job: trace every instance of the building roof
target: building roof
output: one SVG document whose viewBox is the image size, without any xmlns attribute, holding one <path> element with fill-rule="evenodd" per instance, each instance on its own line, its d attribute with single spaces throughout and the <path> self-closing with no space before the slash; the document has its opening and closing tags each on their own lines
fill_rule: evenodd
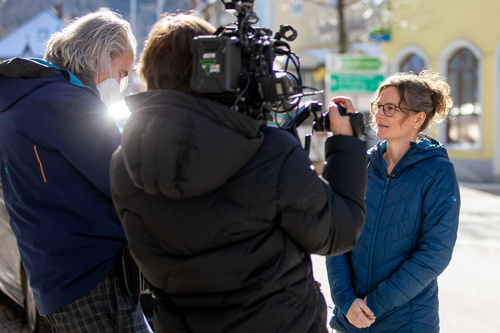
<svg viewBox="0 0 500 333">
<path fill-rule="evenodd" d="M 65 25 L 64 21 L 54 14 L 50 9 L 46 9 L 35 16 L 11 32 L 2 39 L 0 39 L 0 59 L 6 59 L 19 56 L 20 57 L 42 57 L 45 52 L 46 44 L 52 34 L 62 29 Z"/>
</svg>

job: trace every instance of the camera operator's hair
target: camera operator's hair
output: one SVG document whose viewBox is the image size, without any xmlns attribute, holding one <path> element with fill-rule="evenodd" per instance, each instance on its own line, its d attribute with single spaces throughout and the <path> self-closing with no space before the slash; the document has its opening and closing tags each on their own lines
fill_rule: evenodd
<svg viewBox="0 0 500 333">
<path fill-rule="evenodd" d="M 163 89 L 169 89 L 182 91 L 191 94 L 190 81 L 192 74 L 192 63 L 193 55 L 191 47 L 193 38 L 200 35 L 209 35 L 215 33 L 215 27 L 203 19 L 190 14 L 168 14 L 154 24 L 148 36 L 137 70 L 142 80 L 146 85 L 148 90 Z"/>
<path fill-rule="evenodd" d="M 449 85 L 438 73 L 427 70 L 423 70 L 418 74 L 411 72 L 402 72 L 391 75 L 382 82 L 375 93 L 372 102 L 377 102 L 380 98 L 381 93 L 385 88 L 394 87 L 398 89 L 400 100 L 400 108 L 426 113 L 426 119 L 419 129 L 419 133 L 425 131 L 429 125 L 431 121 L 439 122 L 445 119 L 449 111 L 453 105 L 453 101 L 450 95 L 452 89 Z M 375 113 L 371 110 L 372 120 L 371 124 L 372 128 L 376 128 L 375 117 Z"/>
<path fill-rule="evenodd" d="M 52 35 L 48 43 L 44 59 L 61 68 L 66 69 L 75 74 L 86 74 L 93 77 L 97 76 L 98 72 L 110 68 L 110 60 L 126 54 L 131 48 L 135 55 L 137 43 L 130 27 L 129 23 L 118 14 L 108 10 L 103 10 L 98 12 L 88 14 L 71 22 L 68 26 L 61 31 Z"/>
</svg>

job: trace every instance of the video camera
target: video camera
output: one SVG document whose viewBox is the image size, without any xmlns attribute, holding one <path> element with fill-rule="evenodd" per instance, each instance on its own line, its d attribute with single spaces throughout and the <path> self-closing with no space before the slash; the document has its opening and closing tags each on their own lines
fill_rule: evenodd
<svg viewBox="0 0 500 333">
<path fill-rule="evenodd" d="M 196 36 L 193 41 L 193 75 L 191 79 L 191 90 L 255 118 L 266 120 L 297 135 L 296 128 L 311 114 L 315 114 L 315 124 L 320 122 L 327 126 L 315 127 L 316 131 L 329 131 L 329 122 L 324 120 L 327 114 L 317 112 L 321 107 L 321 103 L 313 102 L 300 107 L 301 98 L 307 95 L 316 95 L 324 92 L 310 87 L 303 86 L 300 71 L 300 58 L 291 49 L 288 43 L 297 37 L 297 31 L 289 25 L 282 25 L 273 38 L 270 29 L 251 27 L 260 20 L 253 10 L 254 0 L 223 1 L 226 10 L 234 11 L 238 21 L 219 28 L 213 35 Z M 283 69 L 275 70 L 275 62 L 277 55 L 285 58 Z M 289 72 L 289 66 L 294 68 Z M 279 118 L 287 120 L 281 122 Z"/>
<path fill-rule="evenodd" d="M 303 93 L 301 83 L 299 59 L 291 50 L 289 44 L 281 39 L 292 42 L 297 36 L 297 31 L 290 26 L 281 26 L 279 32 L 272 38 L 272 31 L 265 28 L 252 28 L 258 21 L 258 17 L 253 11 L 253 0 L 223 2 L 227 10 L 235 10 L 238 21 L 219 28 L 214 35 L 194 37 L 193 42 L 194 65 L 191 86 L 193 91 L 203 94 L 207 94 L 210 98 L 232 107 L 237 110 L 257 118 L 269 119 L 271 112 L 287 112 L 297 106 Z M 287 56 L 285 70 L 274 70 L 274 62 L 277 56 Z M 290 61 L 295 67 L 295 74 L 287 71 Z"/>
</svg>

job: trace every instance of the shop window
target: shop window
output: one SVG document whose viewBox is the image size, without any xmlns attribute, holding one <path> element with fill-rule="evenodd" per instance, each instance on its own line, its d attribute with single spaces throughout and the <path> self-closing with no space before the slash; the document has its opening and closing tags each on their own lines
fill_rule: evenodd
<svg viewBox="0 0 500 333">
<path fill-rule="evenodd" d="M 454 105 L 450 112 L 450 116 L 447 123 L 446 130 L 446 137 L 447 143 L 467 145 L 468 144 L 476 145 L 480 143 L 481 137 L 480 123 L 482 110 L 479 101 L 479 93 L 478 78 L 479 74 L 478 67 L 478 60 L 474 54 L 466 48 L 462 48 L 455 53 L 450 59 L 448 63 L 448 81 L 452 89 L 452 97 L 454 101 Z"/>
</svg>

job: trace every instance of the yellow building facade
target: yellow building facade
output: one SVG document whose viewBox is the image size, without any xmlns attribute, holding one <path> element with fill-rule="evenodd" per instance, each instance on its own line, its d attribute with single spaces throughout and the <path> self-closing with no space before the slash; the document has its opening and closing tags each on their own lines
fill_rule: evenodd
<svg viewBox="0 0 500 333">
<path fill-rule="evenodd" d="M 376 1 L 379 6 L 374 13 L 390 13 L 389 19 L 381 20 L 379 28 L 390 28 L 390 41 L 379 42 L 380 54 L 387 62 L 387 75 L 400 71 L 428 69 L 439 72 L 451 84 L 454 104 L 449 120 L 441 123 L 431 129 L 430 134 L 445 145 L 456 168 L 458 178 L 463 181 L 486 182 L 500 182 L 500 15 L 500 0 L 386 0 Z M 315 79 L 313 74 L 324 68 L 324 54 L 335 51 L 338 40 L 336 1 L 286 0 L 282 1 L 266 0 L 266 12 L 275 11 L 273 26 L 275 30 L 282 24 L 290 24 L 298 31 L 299 37 L 292 44 L 292 49 L 300 55 L 306 77 L 310 81 Z M 345 15 L 349 25 L 348 34 L 359 33 L 355 29 L 363 26 L 362 22 L 366 9 L 358 12 L 350 11 Z M 363 47 L 349 48 L 348 53 L 363 53 Z M 350 2 L 349 10 L 357 7 Z"/>
<path fill-rule="evenodd" d="M 382 52 L 388 59 L 390 73 L 402 70 L 405 64 L 413 57 L 424 63 L 424 68 L 437 71 L 451 83 L 455 107 L 452 109 L 450 122 L 440 124 L 430 133 L 447 147 L 450 156 L 455 165 L 459 179 L 467 181 L 481 181 L 486 182 L 499 181 L 500 177 L 500 21 L 498 14 L 500 10 L 500 2 L 495 0 L 394 0 L 389 3 L 391 12 L 391 41 L 383 43 Z"/>
</svg>

